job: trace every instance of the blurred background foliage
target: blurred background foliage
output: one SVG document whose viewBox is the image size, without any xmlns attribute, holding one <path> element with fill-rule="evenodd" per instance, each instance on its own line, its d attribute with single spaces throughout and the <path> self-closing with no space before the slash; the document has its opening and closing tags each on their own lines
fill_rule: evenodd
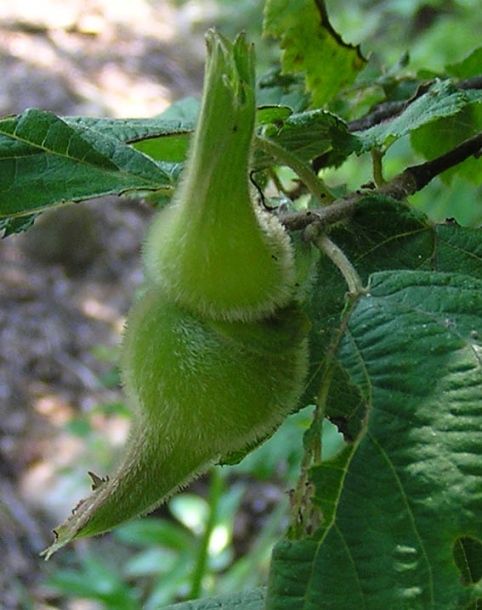
<svg viewBox="0 0 482 610">
<path fill-rule="evenodd" d="M 266 582 L 271 547 L 283 532 L 289 508 L 289 490 L 295 483 L 302 454 L 301 433 L 309 427 L 311 411 L 309 407 L 289 419 L 272 438 L 238 465 L 228 468 L 216 468 L 150 517 L 130 523 L 99 539 L 80 541 L 46 566 L 45 588 L 53 593 L 60 607 L 80 609 L 154 609 L 179 600 L 253 588 Z M 393 99 L 413 90 L 418 80 L 447 76 L 447 65 L 462 61 L 480 42 L 482 15 L 478 0 L 328 0 L 327 5 L 332 24 L 347 43 L 359 44 L 369 63 L 353 87 L 354 106 L 360 116 L 389 92 Z M 171 4 L 189 24 L 185 44 L 190 45 L 190 36 L 198 40 L 207 28 L 216 25 L 230 37 L 243 29 L 256 44 L 260 74 L 273 68 L 279 59 L 279 49 L 276 42 L 262 37 L 263 4 L 262 0 L 171 0 Z M 442 179 L 437 179 L 410 201 L 435 220 L 454 217 L 462 224 L 477 226 L 482 220 L 482 206 L 475 206 L 481 195 L 479 186 L 460 175 L 443 178 L 452 182 L 452 189 L 447 189 Z M 100 416 L 106 420 L 128 418 L 124 405 L 104 405 L 68 422 L 66 430 L 85 444 L 85 454 L 93 456 L 102 469 L 108 470 L 116 460 L 112 444 L 100 434 L 94 420 Z M 324 179 L 341 191 L 357 188 L 372 179 L 371 157 L 352 157 L 339 170 L 325 170 Z M 416 151 L 409 136 L 405 136 L 389 148 L 384 160 L 384 176 L 388 179 L 408 166 L 424 160 Z M 327 424 L 324 437 L 326 459 L 338 451 L 343 441 L 333 426 Z M 82 487 L 77 474 L 84 464 L 78 463 L 63 475 L 71 489 Z M 39 607 L 26 591 L 19 593 L 26 609 Z M 342 115 L 346 109 L 335 99 L 331 109 Z M 368 90 L 365 85 L 367 81 L 377 84 Z M 107 384 L 116 382 L 115 377 L 103 380 Z M 346 120 L 358 118 L 347 113 Z"/>
<path fill-rule="evenodd" d="M 346 41 L 360 45 L 369 62 L 367 68 L 359 77 L 358 82 L 374 78 L 385 79 L 384 88 L 394 86 L 389 77 L 396 74 L 397 85 L 393 95 L 402 94 L 403 88 L 413 86 L 413 82 L 455 76 L 449 67 L 460 62 L 480 46 L 480 36 L 482 17 L 477 0 L 433 0 L 429 2 L 421 0 L 363 0 L 355 4 L 345 0 L 328 0 L 327 5 L 332 23 Z M 452 174 L 437 178 L 424 189 L 411 198 L 410 203 L 421 209 L 437 222 L 449 218 L 455 218 L 461 225 L 478 226 L 482 221 L 482 207 L 473 205 L 482 197 L 481 187 L 466 177 Z M 385 177 L 388 180 L 406 167 L 425 160 L 415 150 L 410 136 L 406 136 L 395 143 L 388 151 L 383 161 Z M 348 190 L 370 179 L 370 163 L 368 159 L 353 159 L 337 173 L 336 179 L 346 183 Z M 479 117 L 471 117 L 466 124 L 479 124 Z M 447 121 L 438 144 L 447 137 Z M 438 154 L 444 151 L 439 148 Z"/>
</svg>

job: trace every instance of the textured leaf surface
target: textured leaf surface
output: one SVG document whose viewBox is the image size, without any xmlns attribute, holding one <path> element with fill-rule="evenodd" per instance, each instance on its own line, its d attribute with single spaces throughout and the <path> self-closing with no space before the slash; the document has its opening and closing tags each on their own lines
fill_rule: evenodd
<svg viewBox="0 0 482 610">
<path fill-rule="evenodd" d="M 256 94 L 258 105 L 276 105 L 288 107 L 294 112 L 301 112 L 305 110 L 309 107 L 310 97 L 303 89 L 303 80 L 301 74 L 281 74 L 281 68 L 275 68 L 259 78 Z"/>
<path fill-rule="evenodd" d="M 160 117 L 146 118 L 120 119 L 116 118 L 76 117 L 65 117 L 63 120 L 69 125 L 75 128 L 89 129 L 118 140 L 125 143 L 135 142 L 147 138 L 151 138 L 159 136 L 169 136 L 179 134 L 190 134 L 194 128 L 195 121 L 189 120 L 172 119 L 164 118 L 162 114 Z"/>
<path fill-rule="evenodd" d="M 265 590 L 261 588 L 252 591 L 236 594 L 219 596 L 212 598 L 186 602 L 166 607 L 162 610 L 263 610 L 264 606 Z"/>
<path fill-rule="evenodd" d="M 434 250 L 434 228 L 424 215 L 401 203 L 389 199 L 367 195 L 365 199 L 361 200 L 349 225 L 334 228 L 330 236 L 342 249 L 355 266 L 363 281 L 367 283 L 370 273 L 387 269 L 416 269 L 432 261 Z M 312 402 L 318 391 L 325 358 L 334 337 L 329 329 L 338 329 L 340 314 L 345 304 L 346 284 L 338 270 L 327 257 L 320 257 L 318 264 L 317 276 L 312 289 L 312 295 L 308 313 L 313 322 L 310 340 L 311 354 L 311 381 L 305 398 L 306 402 Z M 356 437 L 359 432 L 364 412 L 362 402 L 357 389 L 351 386 L 344 371 L 338 367 L 330 387 L 331 398 L 329 415 L 334 419 L 347 418 L 349 435 Z"/>
<path fill-rule="evenodd" d="M 107 137 L 116 139 L 123 143 L 131 144 L 133 148 L 165 163 L 180 163 L 185 160 L 191 136 L 195 126 L 197 116 L 171 118 L 167 111 L 160 116 L 146 119 L 141 118 L 129 119 L 98 118 L 82 117 L 69 117 L 64 120 L 74 127 L 92 130 Z M 172 116 L 176 117 L 175 108 L 173 108 Z"/>
<path fill-rule="evenodd" d="M 482 92 L 474 90 L 467 91 L 458 89 L 449 81 L 441 81 L 435 83 L 429 90 L 407 106 L 405 110 L 393 119 L 379 124 L 358 134 L 363 144 L 364 151 L 375 147 L 388 146 L 399 138 L 424 125 L 443 117 L 453 116 L 468 105 L 482 101 Z"/>
<path fill-rule="evenodd" d="M 323 608 L 386 610 L 460 610 L 482 595 L 482 583 L 464 582 L 454 556 L 454 548 L 460 547 L 460 537 L 482 540 L 482 404 L 482 281 L 467 275 L 422 271 L 379 272 L 371 278 L 370 293 L 360 299 L 349 317 L 339 353 L 340 364 L 363 396 L 367 413 L 363 430 L 354 445 L 345 451 L 338 464 L 318 467 L 312 474 L 317 488 L 317 500 L 326 516 L 324 526 L 313 540 L 281 543 L 276 552 L 268 609 L 312 610 Z M 288 566 L 298 565 L 303 577 L 289 577 Z M 478 564 L 464 573 L 477 574 Z M 465 560 L 470 562 L 470 552 L 465 552 Z"/>
<path fill-rule="evenodd" d="M 338 163 L 352 153 L 359 150 L 361 145 L 357 137 L 350 133 L 345 122 L 335 115 L 329 112 L 320 109 L 297 114 L 293 114 L 285 120 L 279 119 L 265 126 L 261 130 L 262 135 L 269 138 L 304 160 L 309 161 L 318 156 L 328 154 L 332 157 L 333 161 Z M 262 165 L 266 159 L 265 155 L 256 160 L 257 165 Z"/>
<path fill-rule="evenodd" d="M 258 109 L 257 114 L 258 131 L 276 142 L 304 160 L 310 160 L 319 155 L 333 151 L 332 155 L 340 162 L 353 152 L 357 152 L 361 146 L 358 137 L 350 133 L 345 122 L 334 114 L 320 110 L 307 111 L 302 113 L 294 113 L 285 106 L 263 106 Z M 194 124 L 186 122 L 172 121 L 163 122 L 158 119 L 154 121 L 136 120 L 117 126 L 113 119 L 97 124 L 96 129 L 105 129 L 106 133 L 131 143 L 137 149 L 156 159 L 166 162 L 179 163 L 185 160 Z M 266 161 L 266 157 L 259 157 L 256 164 L 262 164 L 262 158 Z"/>
<path fill-rule="evenodd" d="M 282 58 L 284 72 L 306 72 L 306 88 L 312 95 L 313 107 L 321 107 L 335 96 L 341 89 L 350 85 L 365 64 L 359 48 L 345 44 L 329 23 L 323 3 L 312 0 L 267 0 L 265 12 L 264 30 L 266 34 L 281 38 Z"/>
<path fill-rule="evenodd" d="M 78 201 L 103 195 L 120 193 L 130 190 L 172 189 L 172 183 L 169 165 L 158 164 L 118 139 L 84 126 L 70 124 L 48 112 L 37 110 L 28 110 L 17 116 L 0 119 L 0 172 L 2 176 L 0 187 L 0 218 L 10 215 L 30 213 L 45 207 L 69 201 Z"/>
<path fill-rule="evenodd" d="M 195 122 L 188 118 L 119 119 L 75 117 L 60 118 L 50 113 L 38 110 L 29 110 L 20 115 L 0 119 L 0 170 L 3 174 L 0 189 L 0 218 L 37 212 L 49 206 L 85 200 L 104 195 L 134 192 L 171 193 L 177 181 L 182 163 L 185 159 Z M 346 124 L 333 114 L 321 111 L 292 114 L 290 108 L 276 106 L 260 108 L 258 112 L 259 129 L 267 133 L 275 141 L 306 161 L 325 153 L 340 161 L 360 147 L 358 138 L 349 133 Z M 262 166 L 271 161 L 265 156 L 259 156 L 256 163 Z M 9 225 L 5 227 L 7 233 L 16 232 L 19 228 Z"/>
<path fill-rule="evenodd" d="M 367 282 L 370 274 L 379 271 L 408 269 L 463 273 L 482 280 L 482 230 L 462 227 L 455 224 L 432 224 L 424 215 L 405 204 L 381 197 L 368 196 L 360 203 L 349 225 L 335 228 L 330 236 L 342 249 L 355 266 L 363 281 Z M 310 340 L 311 350 L 311 383 L 306 396 L 307 402 L 312 401 L 317 392 L 323 367 L 323 362 L 333 336 L 327 329 L 338 328 L 340 313 L 343 309 L 346 290 L 346 285 L 338 270 L 327 257 L 321 257 L 318 264 L 317 278 L 314 283 L 309 311 L 313 324 Z M 347 383 L 347 377 L 343 370 L 339 369 L 330 388 L 331 396 L 328 414 L 334 418 L 348 418 L 348 431 L 353 437 L 358 434 L 363 418 L 362 400 L 357 389 Z"/>
</svg>

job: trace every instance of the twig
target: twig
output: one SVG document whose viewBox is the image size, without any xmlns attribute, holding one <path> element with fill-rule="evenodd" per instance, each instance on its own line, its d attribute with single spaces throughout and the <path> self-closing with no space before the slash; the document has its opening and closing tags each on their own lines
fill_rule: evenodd
<svg viewBox="0 0 482 610">
<path fill-rule="evenodd" d="M 359 119 L 348 122 L 348 130 L 352 133 L 358 131 L 364 131 L 387 120 L 395 117 L 405 109 L 407 105 L 407 101 L 391 101 L 378 104 L 371 112 Z"/>
<path fill-rule="evenodd" d="M 464 80 L 458 82 L 457 85 L 460 89 L 466 90 L 473 89 L 482 89 L 482 74 L 477 76 L 471 77 Z"/>
<path fill-rule="evenodd" d="M 350 218 L 354 211 L 355 205 L 359 200 L 362 195 L 356 194 L 349 197 L 337 200 L 327 207 L 315 210 L 309 210 L 304 212 L 281 215 L 280 220 L 285 227 L 291 231 L 296 231 L 303 230 L 310 225 L 316 224 L 320 230 L 326 229 L 333 225 Z"/>
<path fill-rule="evenodd" d="M 359 201 L 368 195 L 383 195 L 401 201 L 421 190 L 434 178 L 449 169 L 461 163 L 472 156 L 476 158 L 482 155 L 482 132 L 463 142 L 449 151 L 432 160 L 408 168 L 380 187 L 369 191 L 358 192 L 345 198 L 337 200 L 325 208 L 294 214 L 288 214 L 280 217 L 281 222 L 291 231 L 303 230 L 310 225 L 317 225 L 319 234 L 333 225 L 348 219 L 352 216 Z"/>
<path fill-rule="evenodd" d="M 311 167 L 298 158 L 297 156 L 282 146 L 272 140 L 263 136 L 256 136 L 255 141 L 256 145 L 262 150 L 292 169 L 299 177 L 310 191 L 313 196 L 322 206 L 331 203 L 334 199 L 332 194 L 321 179 L 312 171 Z"/>
<path fill-rule="evenodd" d="M 480 157 L 482 153 L 482 131 L 478 134 L 463 142 L 447 152 L 432 160 L 416 166 L 412 166 L 406 169 L 400 176 L 408 175 L 415 182 L 414 186 L 415 190 L 406 194 L 411 195 L 425 187 L 433 178 L 447 170 L 461 163 L 472 156 L 476 158 Z"/>
<path fill-rule="evenodd" d="M 433 85 L 435 81 L 430 81 L 420 86 L 412 97 L 407 100 L 387 101 L 377 105 L 367 114 L 359 119 L 348 122 L 348 128 L 350 132 L 361 131 L 366 130 L 387 120 L 394 118 L 400 114 L 423 94 Z M 482 89 L 482 75 L 465 79 L 454 83 L 456 87 L 462 90 L 474 89 L 475 90 Z"/>
<path fill-rule="evenodd" d="M 381 150 L 377 148 L 373 148 L 371 152 L 372 162 L 373 175 L 376 186 L 380 187 L 386 184 L 383 174 L 383 166 L 382 162 L 384 154 Z"/>
<path fill-rule="evenodd" d="M 335 265 L 336 265 L 346 281 L 350 295 L 356 296 L 363 292 L 363 286 L 362 281 L 356 270 L 342 250 L 327 236 L 322 234 L 317 236 L 314 240 L 315 245 L 330 258 Z"/>
</svg>

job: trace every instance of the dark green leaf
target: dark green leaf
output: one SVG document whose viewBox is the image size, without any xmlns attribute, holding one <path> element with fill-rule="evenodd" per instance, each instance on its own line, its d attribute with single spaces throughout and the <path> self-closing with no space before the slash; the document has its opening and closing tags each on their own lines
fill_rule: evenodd
<svg viewBox="0 0 482 610">
<path fill-rule="evenodd" d="M 455 562 L 460 571 L 463 584 L 474 584 L 482 579 L 482 541 L 466 536 L 462 536 L 455 542 L 453 550 Z"/>
<path fill-rule="evenodd" d="M 477 432 L 482 429 L 482 343 L 478 338 L 482 328 L 482 280 L 461 274 L 424 271 L 390 271 L 372 275 L 368 295 L 361 297 L 348 318 L 339 354 L 340 363 L 367 403 L 367 419 L 355 445 L 346 449 L 334 471 L 330 462 L 313 470 L 318 502 L 326 514 L 326 521 L 314 539 L 282 544 L 276 555 L 267 609 L 271 610 L 330 608 L 384 610 L 459 610 L 481 595 L 480 587 L 463 584 L 453 551 L 462 533 L 480 541 L 482 534 L 482 460 L 482 435 Z M 469 574 L 478 574 L 480 555 L 477 551 Z M 466 548 L 465 560 L 472 563 L 471 555 Z M 301 571 L 299 579 L 294 577 L 296 568 Z"/>
<path fill-rule="evenodd" d="M 349 132 L 346 123 L 334 114 L 320 109 L 291 115 L 284 121 L 280 119 L 261 128 L 261 134 L 276 142 L 305 161 L 309 161 L 321 155 L 327 155 L 326 165 L 339 163 L 353 152 L 357 152 L 360 147 L 358 138 Z M 267 156 L 262 156 L 256 162 L 260 165 L 267 162 Z"/>
<path fill-rule="evenodd" d="M 367 281 L 370 274 L 376 271 L 391 269 L 416 269 L 431 261 L 434 253 L 435 236 L 432 225 L 424 215 L 404 204 L 390 199 L 366 195 L 359 203 L 355 213 L 349 224 L 336 227 L 331 231 L 331 238 L 340 246 L 356 268 L 363 281 Z M 311 365 L 310 383 L 304 402 L 312 402 L 317 394 L 326 356 L 330 353 L 330 345 L 337 340 L 337 332 L 332 332 L 339 327 L 340 314 L 343 310 L 347 288 L 344 280 L 338 270 L 327 257 L 322 256 L 318 263 L 317 277 L 312 286 L 311 299 L 307 311 L 312 321 L 312 331 L 310 337 Z M 364 417 L 364 403 L 357 389 L 350 384 L 343 370 L 337 368 L 329 392 L 335 397 L 330 402 L 329 417 L 341 425 L 340 417 L 346 419 L 344 432 L 348 438 L 357 436 Z"/>
<path fill-rule="evenodd" d="M 350 223 L 332 230 L 331 237 L 341 247 L 365 282 L 372 273 L 385 270 L 417 269 L 463 273 L 482 279 L 482 230 L 463 227 L 451 223 L 434 225 L 420 212 L 404 204 L 385 198 L 368 196 L 359 202 L 357 209 Z M 313 401 L 318 389 L 325 359 L 331 343 L 337 340 L 337 332 L 327 330 L 338 328 L 340 313 L 343 309 L 347 287 L 338 270 L 328 258 L 323 256 L 318 263 L 317 278 L 313 283 L 311 301 L 307 308 L 313 324 L 310 338 L 311 356 L 311 382 L 304 400 L 308 403 Z M 346 374 L 338 368 L 330 389 L 331 398 L 328 415 L 336 421 L 340 418 L 346 419 L 348 436 L 356 436 L 362 424 L 364 415 L 364 402 L 357 389 L 347 382 Z"/>
<path fill-rule="evenodd" d="M 482 229 L 478 229 L 463 227 L 449 223 L 434 226 L 435 236 L 435 245 L 434 254 L 431 260 L 426 260 L 427 264 L 423 267 L 443 271 L 460 272 L 482 280 Z"/>
<path fill-rule="evenodd" d="M 120 194 L 126 191 L 153 191 L 159 189 L 172 190 L 171 166 L 158 164 L 117 139 L 85 126 L 70 124 L 50 113 L 38 110 L 28 110 L 20 115 L 0 119 L 0 171 L 2 178 L 0 189 L 0 218 L 34 212 L 46 207 L 70 201 L 79 201 L 107 194 Z"/>
</svg>

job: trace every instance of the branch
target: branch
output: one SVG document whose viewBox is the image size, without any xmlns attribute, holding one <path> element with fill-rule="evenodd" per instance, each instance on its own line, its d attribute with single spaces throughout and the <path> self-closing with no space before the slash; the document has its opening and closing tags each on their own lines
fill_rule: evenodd
<svg viewBox="0 0 482 610">
<path fill-rule="evenodd" d="M 400 176 L 407 174 L 415 181 L 415 190 L 406 194 L 411 195 L 425 187 L 433 178 L 447 170 L 461 163 L 472 156 L 478 159 L 482 154 L 482 131 L 480 133 L 466 140 L 454 148 L 434 159 L 419 165 L 407 168 Z"/>
<path fill-rule="evenodd" d="M 411 104 L 428 91 L 435 81 L 432 80 L 419 86 L 413 96 L 407 100 L 391 101 L 382 102 L 374 107 L 368 114 L 358 119 L 348 122 L 348 128 L 350 132 L 363 131 L 368 129 L 387 120 L 394 118 L 407 109 Z M 476 89 L 474 90 L 482 89 L 482 75 L 469 78 L 454 83 L 456 87 L 463 90 Z"/>
<path fill-rule="evenodd" d="M 371 112 L 359 119 L 353 120 L 348 123 L 348 130 L 352 133 L 358 131 L 363 131 L 372 127 L 389 119 L 391 119 L 402 113 L 413 100 L 413 97 L 409 100 L 401 101 L 391 101 L 383 102 L 375 106 Z"/>
<path fill-rule="evenodd" d="M 337 223 L 348 219 L 352 216 L 356 204 L 362 196 L 361 194 L 355 194 L 348 197 L 337 200 L 328 206 L 320 209 L 282 215 L 279 220 L 288 230 L 293 231 L 303 230 L 310 225 L 316 224 L 322 232 Z"/>
<path fill-rule="evenodd" d="M 355 193 L 347 197 L 335 201 L 325 208 L 298 213 L 282 215 L 279 220 L 291 231 L 303 230 L 310 225 L 315 225 L 319 233 L 327 230 L 330 226 L 349 219 L 353 214 L 357 204 L 360 200 L 368 195 L 383 195 L 398 200 L 403 200 L 421 190 L 434 178 L 449 169 L 461 163 L 471 157 L 479 158 L 482 154 L 482 131 L 475 136 L 463 142 L 449 151 L 432 160 L 407 168 L 387 183 L 375 189 Z"/>
</svg>

